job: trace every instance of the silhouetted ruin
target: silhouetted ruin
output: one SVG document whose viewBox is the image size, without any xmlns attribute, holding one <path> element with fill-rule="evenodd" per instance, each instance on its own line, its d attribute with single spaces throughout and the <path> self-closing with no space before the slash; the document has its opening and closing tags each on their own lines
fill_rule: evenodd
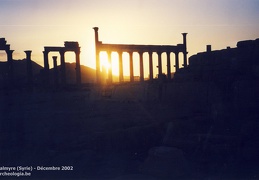
<svg viewBox="0 0 259 180">
<path fill-rule="evenodd" d="M 0 83 L 5 85 L 0 88 L 0 106 L 2 110 L 0 116 L 0 162 L 5 166 L 64 166 L 74 167 L 74 171 L 40 171 L 32 170 L 33 178 L 44 179 L 60 179 L 65 178 L 82 179 L 253 179 L 259 177 L 259 110 L 259 39 L 238 42 L 237 47 L 218 50 L 214 50 L 211 45 L 206 45 L 206 51 L 192 55 L 187 63 L 186 33 L 182 33 L 184 42 L 175 46 L 165 45 L 106 44 L 99 41 L 98 28 L 95 26 L 96 70 L 80 65 L 80 48 L 78 42 L 65 42 L 64 47 L 45 46 L 43 51 L 44 63 L 44 69 L 31 60 L 31 50 L 25 50 L 26 58 L 22 60 L 13 60 L 12 51 L 4 38 L 0 38 L 0 50 L 4 50 L 7 55 L 7 62 L 0 62 Z M 108 72 L 108 85 L 101 85 L 101 76 L 106 76 L 105 72 L 100 70 L 100 60 L 99 53 L 105 50 L 111 63 L 111 52 L 117 52 L 119 57 L 119 83 L 114 83 L 111 68 Z M 122 52 L 128 52 L 129 58 L 130 82 L 124 83 Z M 132 83 L 136 80 L 133 71 L 133 52 L 137 52 L 140 57 L 140 83 Z M 149 81 L 144 81 L 144 68 L 143 55 L 146 51 L 149 55 Z M 153 52 L 158 54 L 158 80 L 153 80 Z M 65 54 L 68 50 L 74 52 L 76 57 L 76 63 L 65 63 Z M 49 68 L 49 52 L 59 52 L 61 65 L 58 66 L 58 57 L 52 55 L 53 69 Z M 167 75 L 162 74 L 162 52 L 167 54 Z M 175 75 L 171 78 L 170 53 L 175 53 Z M 179 53 L 183 53 L 183 69 L 179 64 Z M 76 79 L 76 84 L 70 86 L 71 79 Z"/>
<path fill-rule="evenodd" d="M 175 80 L 192 80 L 213 81 L 229 83 L 237 79 L 254 79 L 259 77 L 259 68 L 258 66 L 259 62 L 257 61 L 259 54 L 259 39 L 254 40 L 250 40 L 240 41 L 237 43 L 237 47 L 232 48 L 228 47 L 226 49 L 218 50 L 212 50 L 211 45 L 207 45 L 207 51 L 198 53 L 199 54 L 194 55 L 189 58 L 189 64 L 188 68 L 178 71 L 175 75 Z"/>
<path fill-rule="evenodd" d="M 167 57 L 167 77 L 170 81 L 171 77 L 170 53 L 175 53 L 175 68 L 177 72 L 179 69 L 179 53 L 183 53 L 183 59 L 184 65 L 183 63 L 184 68 L 187 67 L 187 46 L 186 37 L 187 33 L 182 33 L 183 37 L 183 44 L 177 44 L 177 46 L 163 45 L 144 45 L 122 44 L 106 44 L 99 40 L 98 27 L 94 27 L 95 34 L 96 66 L 96 75 L 97 83 L 100 83 L 101 79 L 100 78 L 101 73 L 100 72 L 100 60 L 99 56 L 100 52 L 105 51 L 108 53 L 108 60 L 111 64 L 111 52 L 117 52 L 119 56 L 119 82 L 123 82 L 124 78 L 123 71 L 123 64 L 122 53 L 126 51 L 129 55 L 129 59 L 130 81 L 134 83 L 133 62 L 133 52 L 137 52 L 140 57 L 140 81 L 143 82 L 144 80 L 143 56 L 143 53 L 148 52 L 149 56 L 149 79 L 152 80 L 153 78 L 153 63 L 152 54 L 157 52 L 158 58 L 158 76 L 162 78 L 162 59 L 161 54 L 166 51 Z M 108 73 L 108 82 L 113 83 L 112 76 L 112 68 L 109 68 Z"/>
<path fill-rule="evenodd" d="M 70 42 L 66 41 L 64 44 L 64 47 L 51 47 L 45 46 L 44 49 L 43 53 L 44 55 L 44 68 L 45 80 L 46 84 L 49 84 L 49 63 L 48 56 L 49 52 L 58 52 L 60 53 L 61 71 L 61 83 L 63 86 L 66 85 L 66 75 L 65 56 L 65 52 L 69 51 L 73 51 L 75 53 L 76 59 L 76 81 L 77 85 L 80 85 L 81 83 L 81 79 L 80 60 L 80 48 L 78 42 Z"/>
<path fill-rule="evenodd" d="M 26 63 L 25 68 L 21 64 L 19 60 L 17 61 L 13 59 L 13 54 L 14 50 L 10 50 L 10 45 L 5 43 L 6 42 L 5 38 L 0 38 L 0 50 L 5 50 L 7 54 L 7 59 L 6 68 L 2 69 L 2 82 L 1 82 L 4 88 L 13 89 L 19 89 L 23 87 L 32 92 L 34 84 L 33 77 L 33 69 L 31 57 L 31 52 L 30 50 L 24 51 L 26 55 L 25 59 Z M 17 72 L 20 68 L 24 68 L 24 70 L 22 71 L 26 71 L 26 81 L 21 80 L 21 77 L 19 77 L 19 72 Z"/>
<path fill-rule="evenodd" d="M 9 84 L 10 86 L 13 82 L 14 76 L 13 72 L 14 74 L 13 69 L 13 59 L 12 55 L 14 51 L 15 50 L 10 50 L 10 45 L 8 44 L 7 43 L 5 39 L 6 38 L 0 38 L 0 50 L 4 50 L 6 52 L 7 56 L 7 71 Z"/>
</svg>

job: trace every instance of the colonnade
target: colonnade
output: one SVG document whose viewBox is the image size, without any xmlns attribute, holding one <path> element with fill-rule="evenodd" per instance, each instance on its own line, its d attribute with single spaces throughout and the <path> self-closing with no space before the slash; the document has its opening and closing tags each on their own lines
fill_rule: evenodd
<svg viewBox="0 0 259 180">
<path fill-rule="evenodd" d="M 187 33 L 182 33 L 183 37 L 183 44 L 177 44 L 176 46 L 166 45 L 142 45 L 120 44 L 105 44 L 99 41 L 99 37 L 98 32 L 99 28 L 94 26 L 95 36 L 96 58 L 96 80 L 99 84 L 101 79 L 100 74 L 100 52 L 106 51 L 108 55 L 108 60 L 111 65 L 111 52 L 118 52 L 119 62 L 119 81 L 122 82 L 124 81 L 122 52 L 127 52 L 129 55 L 129 62 L 130 82 L 134 82 L 133 59 L 133 53 L 136 52 L 139 54 L 139 62 L 140 82 L 144 81 L 144 75 L 143 54 L 147 52 L 149 56 L 149 79 L 153 81 L 153 58 L 152 56 L 155 52 L 158 56 L 158 76 L 160 77 L 162 74 L 162 53 L 166 53 L 167 57 L 167 78 L 171 80 L 171 61 L 170 54 L 173 53 L 175 54 L 175 71 L 179 71 L 179 53 L 183 53 L 183 68 L 187 67 L 187 60 L 186 37 Z M 112 68 L 109 68 L 108 73 L 108 82 L 112 84 Z"/>
</svg>

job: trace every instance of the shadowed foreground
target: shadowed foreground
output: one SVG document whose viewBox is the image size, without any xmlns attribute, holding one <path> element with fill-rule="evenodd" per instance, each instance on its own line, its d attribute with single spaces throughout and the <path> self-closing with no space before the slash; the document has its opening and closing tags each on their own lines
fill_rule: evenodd
<svg viewBox="0 0 259 180">
<path fill-rule="evenodd" d="M 98 87 L 92 87 L 75 91 L 51 92 L 35 92 L 30 94 L 19 92 L 1 93 L 1 164 L 5 166 L 73 166 L 73 171 L 32 171 L 32 177 L 61 179 L 66 178 L 109 179 L 183 179 L 196 178 L 201 179 L 258 178 L 258 114 L 256 110 L 258 103 L 256 99 L 252 98 L 257 82 L 240 82 L 235 90 L 233 90 L 230 96 L 222 96 L 222 91 L 212 83 L 191 82 L 187 83 L 142 83 L 117 85 L 104 88 Z M 251 92 L 247 95 L 248 101 L 238 94 L 247 94 L 246 91 Z"/>
</svg>

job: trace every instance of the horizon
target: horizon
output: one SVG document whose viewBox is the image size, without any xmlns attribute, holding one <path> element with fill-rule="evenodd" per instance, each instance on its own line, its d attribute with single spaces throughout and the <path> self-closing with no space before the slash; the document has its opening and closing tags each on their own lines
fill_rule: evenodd
<svg viewBox="0 0 259 180">
<path fill-rule="evenodd" d="M 99 39 L 105 43 L 118 44 L 136 44 L 175 45 L 183 42 L 181 32 L 187 32 L 187 44 L 188 58 L 196 53 L 206 51 L 206 45 L 212 45 L 212 50 L 224 49 L 228 46 L 235 47 L 238 41 L 254 39 L 259 38 L 259 23 L 257 19 L 259 16 L 259 1 L 255 0 L 242 1 L 240 0 L 219 1 L 195 0 L 188 0 L 183 2 L 175 0 L 171 1 L 167 0 L 159 1 L 154 0 L 150 1 L 139 1 L 135 0 L 130 2 L 114 0 L 110 1 L 105 1 L 101 0 L 93 2 L 78 0 L 72 2 L 67 0 L 61 0 L 57 2 L 52 0 L 45 1 L 19 0 L 1 0 L 0 14 L 2 18 L 0 22 L 0 36 L 6 39 L 7 43 L 11 45 L 11 49 L 15 50 L 13 54 L 13 59 L 25 59 L 25 50 L 32 50 L 32 59 L 43 67 L 43 54 L 44 46 L 63 46 L 65 41 L 77 41 L 81 49 L 81 64 L 91 68 L 95 69 L 95 55 L 94 32 L 92 28 L 96 26 L 100 27 L 99 34 Z M 74 52 L 66 52 L 66 58 L 67 62 L 75 62 Z M 5 51 L 0 51 L 0 60 L 6 58 Z M 134 62 L 135 69 L 138 69 L 138 61 L 136 56 Z M 50 52 L 49 57 L 59 54 Z M 140 72 L 134 70 L 134 74 L 138 75 Z M 117 71 L 113 71 L 116 76 Z M 126 77 L 129 72 L 125 72 Z M 165 67 L 163 67 L 163 72 L 165 71 Z"/>
</svg>

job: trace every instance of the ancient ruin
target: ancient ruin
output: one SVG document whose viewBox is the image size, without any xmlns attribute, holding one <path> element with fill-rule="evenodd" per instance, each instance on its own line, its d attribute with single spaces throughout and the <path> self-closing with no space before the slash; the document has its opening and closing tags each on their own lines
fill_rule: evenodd
<svg viewBox="0 0 259 180">
<path fill-rule="evenodd" d="M 75 52 L 76 58 L 76 82 L 79 86 L 81 84 L 81 80 L 80 61 L 80 48 L 78 42 L 70 42 L 66 41 L 64 44 L 64 47 L 53 47 L 45 46 L 44 49 L 43 53 L 44 55 L 44 65 L 45 77 L 45 81 L 48 85 L 49 81 L 49 61 L 48 56 L 49 52 L 58 52 L 60 53 L 61 71 L 61 84 L 64 85 L 66 84 L 66 76 L 65 57 L 65 52 L 70 51 L 71 51 Z"/>
<path fill-rule="evenodd" d="M 96 72 L 89 68 L 85 70 L 83 65 L 80 72 L 80 48 L 77 42 L 65 42 L 65 47 L 44 47 L 44 69 L 30 59 L 32 51 L 25 50 L 26 58 L 22 60 L 13 60 L 12 51 L 4 38 L 0 38 L 0 50 L 4 50 L 7 55 L 7 62 L 0 62 L 0 79 L 0 85 L 5 84 L 0 89 L 0 106 L 2 110 L 0 114 L 0 161 L 3 165 L 0 169 L 0 177 L 4 172 L 4 165 L 22 167 L 39 165 L 40 169 L 49 166 L 74 167 L 73 171 L 50 171 L 27 170 L 34 173 L 32 177 L 40 179 L 66 178 L 75 179 L 209 179 L 254 179 L 258 177 L 259 167 L 259 115 L 258 111 L 259 103 L 259 39 L 238 42 L 237 47 L 218 50 L 212 50 L 212 45 L 207 45 L 207 50 L 191 56 L 187 65 L 186 33 L 183 33 L 183 43 L 175 46 L 157 45 L 105 44 L 98 39 L 98 28 L 95 29 L 96 61 Z M 117 52 L 119 56 L 119 81 L 124 82 L 122 52 L 129 54 L 130 83 L 123 83 L 103 85 L 95 85 L 94 80 L 86 84 L 83 78 L 88 76 L 84 71 L 92 71 L 92 76 L 97 78 L 97 84 L 106 73 L 100 71 L 100 58 L 98 54 L 102 51 L 107 51 L 111 63 L 111 52 Z M 160 77 L 166 77 L 162 72 L 162 52 L 167 54 L 167 81 L 153 80 L 153 53 L 158 53 L 158 72 Z M 133 52 L 138 53 L 140 57 L 140 83 L 134 83 L 133 62 Z M 150 81 L 144 82 L 144 52 L 149 54 Z M 76 65 L 65 64 L 65 51 L 73 51 L 76 55 Z M 49 69 L 49 53 L 53 51 L 60 53 L 61 68 L 57 66 L 58 56 L 52 56 L 53 64 L 53 69 Z M 175 53 L 175 75 L 171 77 L 170 60 L 170 53 Z M 74 66 L 76 66 L 76 79 L 78 85 L 70 84 L 70 75 L 74 73 Z M 179 53 L 183 53 L 184 68 L 179 67 Z M 113 82 L 112 71 L 109 70 L 108 84 Z M 29 89 L 29 93 L 23 91 Z"/>
<path fill-rule="evenodd" d="M 189 58 L 189 64 L 187 69 L 182 69 L 179 73 L 179 70 L 175 75 L 175 80 L 193 80 L 212 81 L 223 82 L 228 83 L 233 81 L 238 78 L 244 77 L 255 78 L 259 77 L 259 64 L 257 60 L 259 53 L 258 49 L 259 47 L 259 39 L 251 40 L 239 41 L 236 46 L 232 48 L 228 47 L 224 49 L 220 50 L 212 50 L 211 45 L 206 45 L 206 52 L 200 52 L 194 55 Z"/>
<path fill-rule="evenodd" d="M 32 67 L 31 52 L 33 51 L 28 50 L 23 52 L 27 53 L 26 54 L 26 59 L 27 75 L 27 81 L 29 90 L 32 90 L 33 86 L 33 72 Z"/>
<path fill-rule="evenodd" d="M 10 50 L 10 45 L 8 44 L 7 43 L 5 39 L 6 38 L 0 38 L 0 50 L 4 50 L 6 52 L 7 56 L 7 68 L 8 80 L 10 84 L 12 82 L 14 77 L 12 76 L 14 76 L 13 71 L 13 59 L 12 55 L 14 51 L 15 50 Z"/>
<path fill-rule="evenodd" d="M 176 46 L 166 45 L 145 45 L 123 44 L 110 44 L 102 43 L 102 41 L 99 41 L 99 37 L 98 32 L 99 28 L 94 26 L 95 36 L 96 58 L 96 75 L 97 83 L 100 83 L 100 60 L 99 55 L 101 51 L 106 51 L 108 55 L 108 60 L 111 64 L 111 52 L 117 52 L 119 56 L 119 81 L 122 82 L 124 81 L 123 68 L 123 64 L 122 53 L 125 52 L 129 53 L 130 62 L 129 66 L 130 70 L 130 81 L 132 82 L 134 81 L 133 62 L 133 52 L 137 52 L 140 57 L 140 81 L 143 82 L 144 80 L 143 56 L 143 53 L 148 52 L 149 56 L 149 79 L 152 80 L 153 78 L 153 63 L 152 54 L 157 52 L 158 58 L 158 77 L 162 76 L 162 53 L 166 52 L 167 56 L 167 77 L 170 81 L 171 78 L 170 53 L 175 53 L 175 70 L 178 71 L 179 69 L 179 53 L 183 53 L 183 68 L 187 67 L 187 46 L 186 37 L 187 33 L 182 33 L 183 37 L 183 44 L 177 44 Z M 112 70 L 111 67 L 108 71 L 108 82 L 112 83 Z"/>
</svg>

